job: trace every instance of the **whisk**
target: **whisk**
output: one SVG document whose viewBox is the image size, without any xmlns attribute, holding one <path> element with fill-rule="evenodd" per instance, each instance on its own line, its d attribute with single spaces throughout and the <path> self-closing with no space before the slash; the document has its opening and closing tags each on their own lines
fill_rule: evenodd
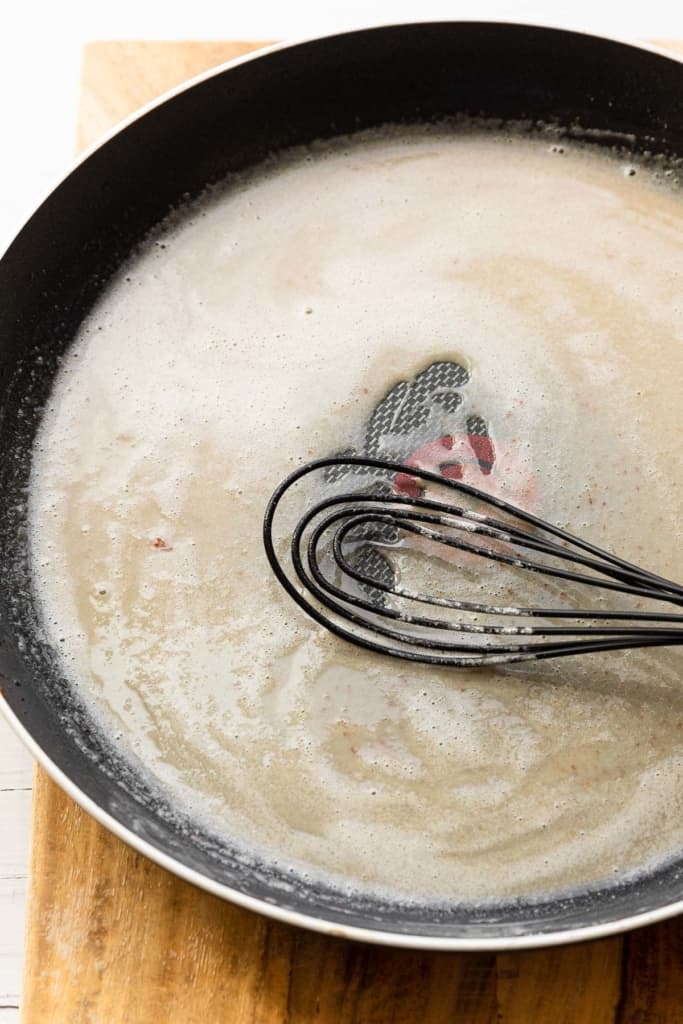
<svg viewBox="0 0 683 1024">
<path fill-rule="evenodd" d="M 477 573 L 478 558 L 509 567 L 524 595 L 524 573 L 535 574 L 595 589 L 602 603 L 607 595 L 627 595 L 641 605 L 645 599 L 683 608 L 683 587 L 628 562 L 521 509 L 458 480 L 383 459 L 344 455 L 315 460 L 296 469 L 276 488 L 266 507 L 263 528 L 265 551 L 274 574 L 291 598 L 314 620 L 335 635 L 364 648 L 413 662 L 458 667 L 505 663 L 632 648 L 683 644 L 683 613 L 636 609 L 553 607 L 462 600 L 458 596 L 458 581 Z M 462 552 L 467 568 L 448 555 L 449 592 L 442 596 L 402 585 L 381 553 L 388 547 L 408 548 L 415 539 L 430 552 Z M 274 528 L 279 508 L 287 495 L 300 505 L 295 486 L 316 472 L 329 481 L 342 479 L 350 472 L 368 481 L 361 491 L 318 491 L 287 538 L 275 539 Z M 396 478 L 417 482 L 408 495 L 397 492 Z M 363 558 L 354 557 L 362 546 Z"/>
</svg>

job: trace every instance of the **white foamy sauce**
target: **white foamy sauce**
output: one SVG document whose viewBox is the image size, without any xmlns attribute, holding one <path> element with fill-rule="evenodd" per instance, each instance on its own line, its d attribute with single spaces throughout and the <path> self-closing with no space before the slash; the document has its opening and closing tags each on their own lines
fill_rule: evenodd
<svg viewBox="0 0 683 1024">
<path fill-rule="evenodd" d="M 272 578 L 261 547 L 261 515 L 272 488 L 297 463 L 347 447 L 390 387 L 439 359 L 461 361 L 470 371 L 461 414 L 485 417 L 498 455 L 493 475 L 475 480 L 656 571 L 683 578 L 681 423 L 683 348 L 681 204 L 644 167 L 630 177 L 621 162 L 564 143 L 442 130 L 363 138 L 312 147 L 220 190 L 176 216 L 125 268 L 104 294 L 65 360 L 34 451 L 31 509 L 33 558 L 44 619 L 75 686 L 93 703 L 110 731 L 182 805 L 214 828 L 297 868 L 409 896 L 470 899 L 565 889 L 631 870 L 683 846 L 683 657 L 675 650 L 649 650 L 490 671 L 433 670 L 371 656 L 332 638 L 298 611 Z"/>
</svg>

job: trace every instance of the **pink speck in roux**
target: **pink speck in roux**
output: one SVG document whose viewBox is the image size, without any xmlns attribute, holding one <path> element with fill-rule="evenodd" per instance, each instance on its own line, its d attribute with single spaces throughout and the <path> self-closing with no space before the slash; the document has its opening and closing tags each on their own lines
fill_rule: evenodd
<svg viewBox="0 0 683 1024">
<path fill-rule="evenodd" d="M 491 494 L 502 498 L 529 510 L 537 506 L 537 492 L 536 483 L 525 463 L 513 449 L 496 442 L 496 447 L 488 436 L 466 433 L 454 435 L 448 434 L 426 443 L 405 460 L 406 471 L 397 473 L 394 479 L 394 487 L 399 494 L 416 498 L 425 492 L 425 484 L 407 471 L 411 467 L 435 473 L 449 480 L 460 480 Z"/>
</svg>

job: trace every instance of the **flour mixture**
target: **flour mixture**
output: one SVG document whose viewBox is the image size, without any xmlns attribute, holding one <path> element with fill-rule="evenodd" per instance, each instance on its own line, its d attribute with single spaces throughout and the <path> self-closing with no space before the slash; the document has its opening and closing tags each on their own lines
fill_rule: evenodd
<svg viewBox="0 0 683 1024">
<path fill-rule="evenodd" d="M 260 538 L 263 509 L 274 486 L 299 462 L 365 445 L 373 412 L 400 382 L 413 389 L 435 363 L 461 367 L 460 378 L 424 391 L 435 428 L 458 436 L 464 478 L 671 579 L 683 579 L 683 471 L 681 438 L 683 207 L 663 170 L 550 138 L 445 129 L 360 136 L 298 151 L 210 193 L 168 221 L 111 283 L 66 357 L 36 445 L 32 479 L 32 552 L 43 619 L 71 677 L 121 747 L 136 754 L 172 798 L 213 829 L 298 871 L 406 897 L 471 900 L 566 890 L 618 876 L 678 852 L 683 844 L 683 655 L 680 649 L 636 651 L 491 671 L 433 670 L 374 656 L 333 639 L 296 609 L 269 573 Z"/>
</svg>

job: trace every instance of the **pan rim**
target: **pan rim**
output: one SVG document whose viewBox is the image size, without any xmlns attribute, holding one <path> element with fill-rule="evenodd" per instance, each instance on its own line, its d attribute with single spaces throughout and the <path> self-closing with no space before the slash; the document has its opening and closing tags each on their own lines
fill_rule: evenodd
<svg viewBox="0 0 683 1024">
<path fill-rule="evenodd" d="M 558 946 L 604 938 L 669 919 L 683 913 L 683 899 L 652 910 L 606 922 L 532 934 L 492 937 L 431 936 L 344 925 L 314 915 L 288 909 L 249 895 L 211 878 L 167 854 L 139 836 L 106 811 L 74 783 L 50 758 L 21 723 L 18 717 L 3 699 L 0 705 L 6 719 L 24 745 L 57 785 L 85 811 L 125 843 L 171 873 L 207 892 L 243 908 L 263 915 L 271 919 L 333 937 L 355 940 L 375 945 L 439 952 L 501 952 Z"/>
<path fill-rule="evenodd" d="M 498 26 L 542 29 L 562 35 L 574 35 L 619 45 L 650 53 L 683 65 L 683 55 L 653 42 L 639 41 L 617 35 L 598 33 L 531 20 L 466 18 L 449 19 L 417 19 L 377 21 L 341 31 L 303 36 L 266 44 L 239 56 L 228 60 L 197 74 L 162 93 L 114 124 L 110 129 L 74 157 L 44 190 L 40 191 L 38 199 L 30 205 L 29 211 L 0 251 L 1 261 L 38 210 L 78 168 L 122 131 L 168 101 L 201 83 L 239 66 L 275 53 L 303 45 L 376 30 L 445 25 L 483 25 L 493 28 Z"/>
</svg>

